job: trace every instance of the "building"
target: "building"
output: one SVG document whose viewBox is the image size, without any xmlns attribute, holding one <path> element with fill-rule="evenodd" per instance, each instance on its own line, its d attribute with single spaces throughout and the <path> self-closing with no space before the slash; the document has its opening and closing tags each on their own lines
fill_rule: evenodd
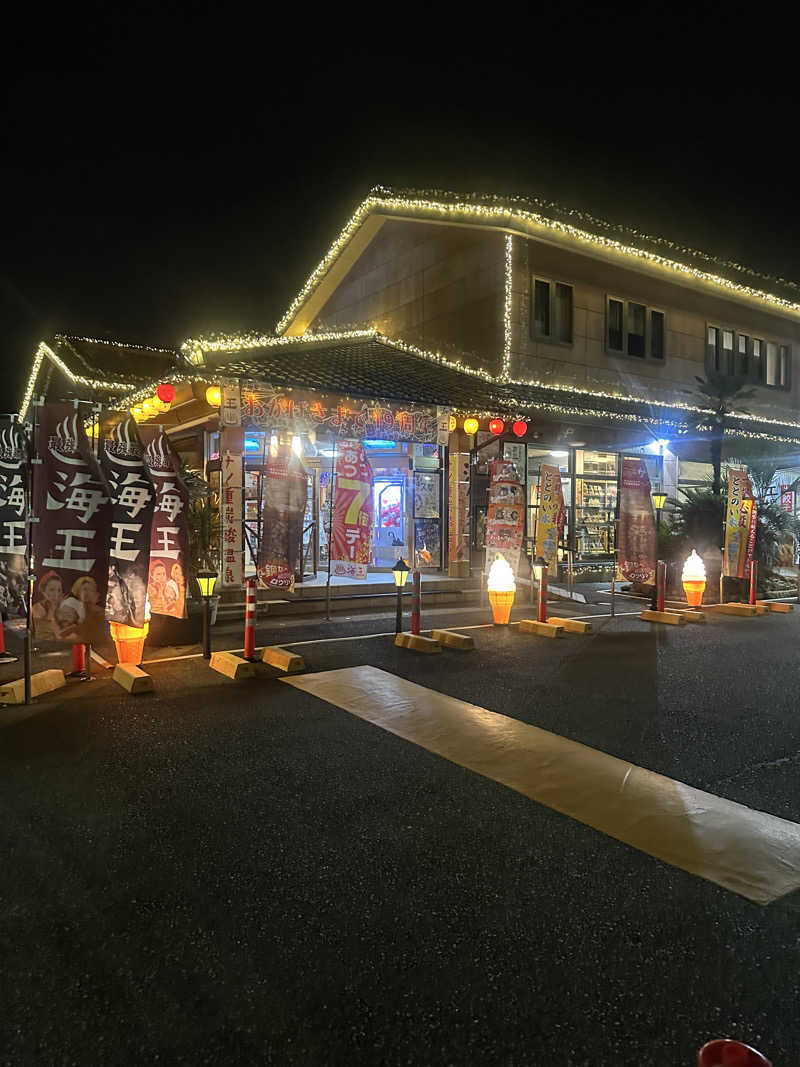
<svg viewBox="0 0 800 1067">
<path fill-rule="evenodd" d="M 321 573 L 327 565 L 325 523 L 334 451 L 338 438 L 351 433 L 365 439 L 375 473 L 374 570 L 387 571 L 401 554 L 423 569 L 464 577 L 482 567 L 489 461 L 502 452 L 519 463 L 527 494 L 526 535 L 534 537 L 540 465 L 559 462 L 568 514 L 562 555 L 588 574 L 609 569 L 614 553 L 614 516 L 621 456 L 645 455 L 653 482 L 670 493 L 708 477 L 709 439 L 693 425 L 706 409 L 696 391 L 696 376 L 737 376 L 748 382 L 756 395 L 727 422 L 726 434 L 743 442 L 769 442 L 783 457 L 785 484 L 794 483 L 800 469 L 800 377 L 793 368 L 800 342 L 800 286 L 551 205 L 527 200 L 399 192 L 378 188 L 357 208 L 271 334 L 188 339 L 179 350 L 143 348 L 62 336 L 38 346 L 22 408 L 38 393 L 137 405 L 137 418 L 163 421 L 183 457 L 218 486 L 222 456 L 242 457 L 244 557 L 229 575 L 234 587 L 251 564 L 260 471 L 273 437 L 292 441 L 312 474 L 304 537 L 305 573 Z M 164 380 L 177 386 L 169 411 L 157 411 L 153 391 Z M 478 418 L 478 432 L 465 434 L 464 418 Z"/>
</svg>

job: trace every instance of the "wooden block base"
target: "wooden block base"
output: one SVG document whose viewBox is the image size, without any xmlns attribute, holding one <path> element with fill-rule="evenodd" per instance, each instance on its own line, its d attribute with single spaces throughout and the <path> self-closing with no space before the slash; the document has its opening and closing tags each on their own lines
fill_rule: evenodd
<svg viewBox="0 0 800 1067">
<path fill-rule="evenodd" d="M 238 680 L 254 676 L 255 672 L 254 664 L 232 653 L 224 652 L 216 652 L 210 657 L 209 665 L 212 669 L 233 680 Z"/>
<path fill-rule="evenodd" d="M 704 624 L 707 622 L 706 616 L 704 612 L 695 610 L 688 609 L 679 611 L 687 623 Z"/>
<path fill-rule="evenodd" d="M 579 634 L 584 635 L 593 633 L 591 623 L 580 620 L 570 619 L 564 619 L 557 617 L 551 617 L 546 621 L 551 625 L 555 625 L 569 633 Z"/>
<path fill-rule="evenodd" d="M 780 613 L 791 613 L 793 610 L 793 605 L 785 603 L 764 601 L 758 601 L 757 604 L 765 606 L 769 612 Z"/>
<path fill-rule="evenodd" d="M 66 685 L 66 679 L 63 671 L 59 669 L 50 669 L 31 674 L 31 698 L 37 697 Z M 24 677 L 0 686 L 0 703 L 11 704 L 25 704 L 25 688 Z"/>
<path fill-rule="evenodd" d="M 683 614 L 676 612 L 658 611 L 649 609 L 642 612 L 640 616 L 640 620 L 650 622 L 661 623 L 669 625 L 684 625 L 687 621 Z"/>
<path fill-rule="evenodd" d="M 408 633 L 401 633 L 396 636 L 395 641 L 395 646 L 425 653 L 439 653 L 442 651 L 441 644 L 437 640 L 419 635 L 415 635 Z"/>
<path fill-rule="evenodd" d="M 474 641 L 472 636 L 468 636 L 448 630 L 436 630 L 431 631 L 431 638 L 446 647 L 462 651 L 474 650 Z"/>
<path fill-rule="evenodd" d="M 562 636 L 564 628 L 549 622 L 544 623 L 534 620 L 522 620 L 519 624 L 519 632 L 550 638 L 556 638 Z"/>
<path fill-rule="evenodd" d="M 278 646 L 267 646 L 263 650 L 261 661 L 288 674 L 299 673 L 305 671 L 305 664 L 302 656 Z"/>
<path fill-rule="evenodd" d="M 740 603 L 730 602 L 711 606 L 707 609 L 719 614 L 724 614 L 742 617 L 757 617 L 758 613 L 755 605 Z"/>
<path fill-rule="evenodd" d="M 124 663 L 115 665 L 112 675 L 113 680 L 132 695 L 136 695 L 147 692 L 152 692 L 154 688 L 151 676 L 135 665 Z"/>
</svg>

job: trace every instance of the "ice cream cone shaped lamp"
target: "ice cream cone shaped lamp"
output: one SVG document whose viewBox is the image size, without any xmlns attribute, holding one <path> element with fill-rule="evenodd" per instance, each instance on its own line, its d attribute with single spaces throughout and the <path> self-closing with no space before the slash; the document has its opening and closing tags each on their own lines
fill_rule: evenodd
<svg viewBox="0 0 800 1067">
<path fill-rule="evenodd" d="M 488 588 L 489 598 L 492 609 L 494 623 L 498 625 L 506 625 L 509 621 L 511 608 L 513 604 L 516 589 L 513 571 L 508 563 L 502 556 L 498 556 L 491 565 L 488 577 Z"/>
<path fill-rule="evenodd" d="M 706 574 L 703 561 L 693 549 L 691 554 L 685 562 L 682 574 L 682 582 L 689 608 L 699 608 L 702 603 L 702 599 L 706 584 Z"/>
</svg>

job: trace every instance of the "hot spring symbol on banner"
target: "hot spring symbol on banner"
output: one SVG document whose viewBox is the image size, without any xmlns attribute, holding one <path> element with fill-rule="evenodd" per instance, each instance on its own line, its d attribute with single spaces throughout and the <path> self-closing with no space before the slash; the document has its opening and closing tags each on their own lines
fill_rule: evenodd
<svg viewBox="0 0 800 1067">
<path fill-rule="evenodd" d="M 155 502 L 151 533 L 148 590 L 151 613 L 186 618 L 186 589 L 189 541 L 188 530 L 188 491 L 179 476 L 180 462 L 163 427 L 142 427 L 138 428 L 145 448 L 145 461 L 154 484 Z"/>
<path fill-rule="evenodd" d="M 340 440 L 336 465 L 331 546 L 331 575 L 363 580 L 367 579 L 374 512 L 374 505 L 372 489 L 372 469 L 361 441 L 353 439 Z"/>
<path fill-rule="evenodd" d="M 109 559 L 109 579 L 105 619 L 140 629 L 145 622 L 151 535 L 155 489 L 144 459 L 144 450 L 134 419 L 126 412 L 104 412 L 100 417 L 99 462 L 110 489 L 112 504 L 111 535 Z"/>
<path fill-rule="evenodd" d="M 33 512 L 38 521 L 33 524 L 34 587 L 32 613 L 34 637 L 71 643 L 95 643 L 103 637 L 108 574 L 108 551 L 112 508 L 109 488 L 88 443 L 81 416 L 69 404 L 48 404 L 40 408 L 36 436 L 36 452 L 41 461 L 34 474 Z"/>
</svg>

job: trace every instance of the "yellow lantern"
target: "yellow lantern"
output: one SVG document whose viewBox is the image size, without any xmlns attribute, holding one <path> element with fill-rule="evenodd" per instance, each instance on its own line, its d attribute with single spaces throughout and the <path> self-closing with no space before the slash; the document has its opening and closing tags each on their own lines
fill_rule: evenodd
<svg viewBox="0 0 800 1067">
<path fill-rule="evenodd" d="M 141 407 L 143 411 L 147 414 L 151 413 L 152 408 L 152 404 L 150 400 L 151 399 L 147 399 L 142 402 Z"/>
<path fill-rule="evenodd" d="M 706 584 L 706 573 L 703 561 L 693 548 L 691 555 L 685 561 L 682 574 L 682 584 L 687 597 L 687 602 L 690 608 L 699 608 L 702 604 L 702 599 Z"/>
<path fill-rule="evenodd" d="M 448 425 L 449 432 L 454 432 L 457 428 L 457 421 L 456 416 L 450 415 Z"/>
<path fill-rule="evenodd" d="M 513 570 L 502 555 L 498 555 L 492 564 L 490 569 L 487 583 L 490 603 L 492 608 L 494 623 L 498 625 L 508 624 L 516 590 Z"/>
<path fill-rule="evenodd" d="M 221 389 L 217 386 L 210 386 L 206 389 L 205 398 L 210 407 L 219 407 L 221 403 Z"/>
<path fill-rule="evenodd" d="M 474 435 L 479 430 L 479 423 L 477 419 L 473 417 L 466 418 L 463 425 L 464 431 L 469 435 Z"/>
</svg>

